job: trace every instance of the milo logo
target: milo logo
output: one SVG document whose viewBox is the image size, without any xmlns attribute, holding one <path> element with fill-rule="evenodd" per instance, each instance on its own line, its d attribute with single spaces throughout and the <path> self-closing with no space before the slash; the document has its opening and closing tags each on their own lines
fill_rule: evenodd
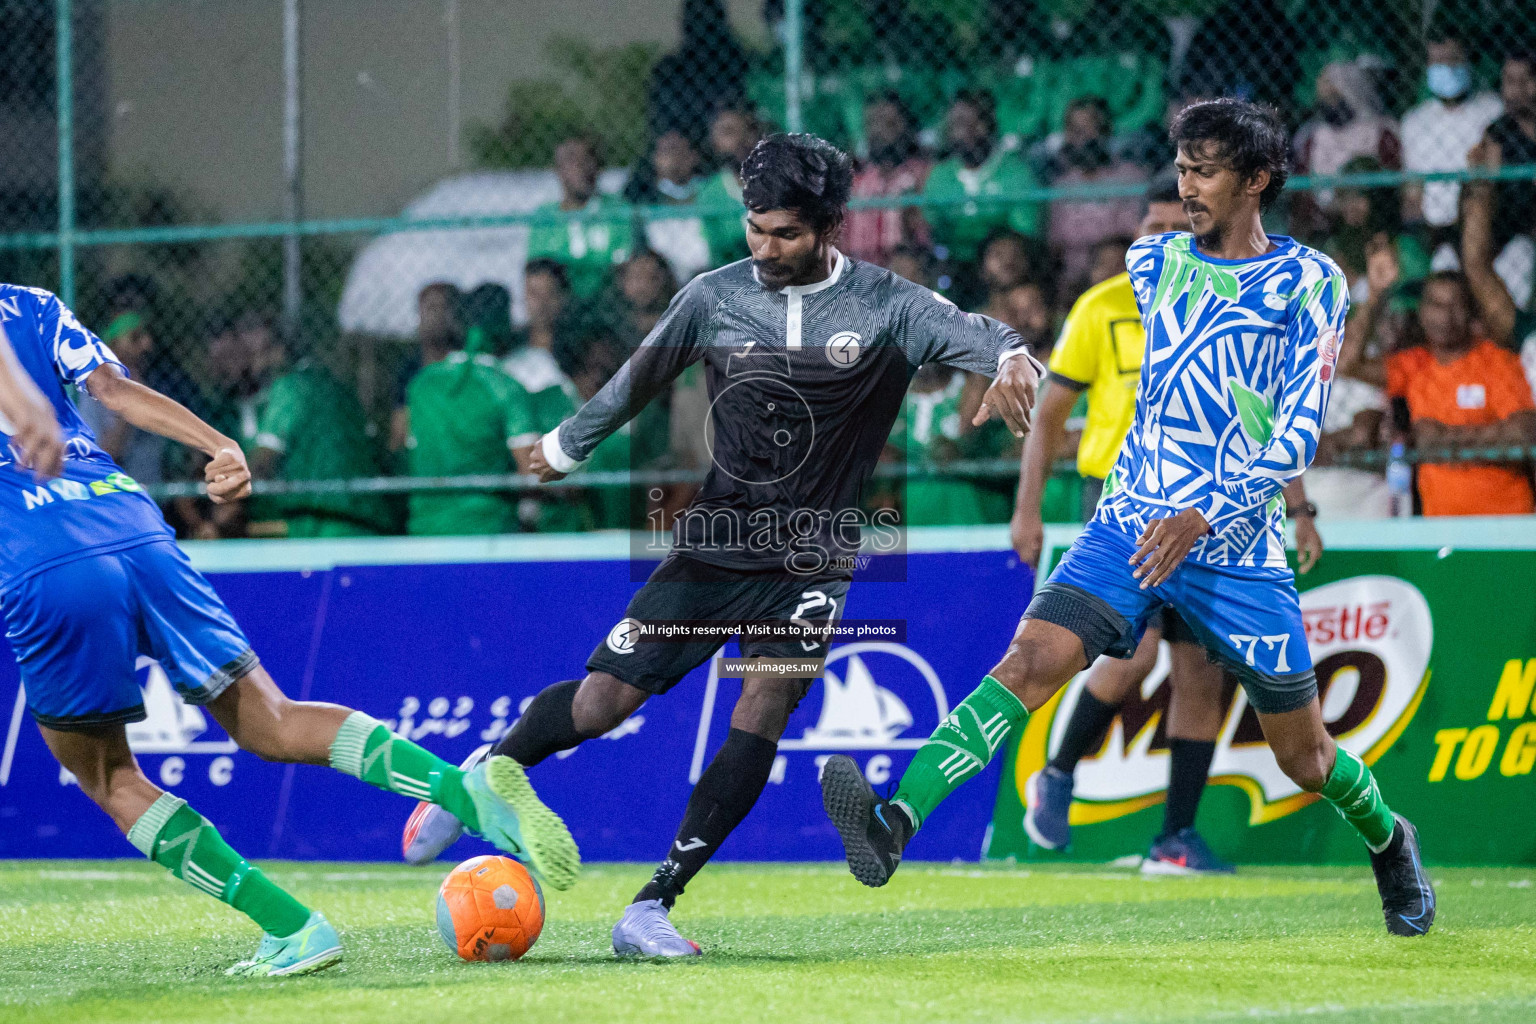
<svg viewBox="0 0 1536 1024">
<path fill-rule="evenodd" d="M 1324 722 L 1336 741 L 1371 765 L 1391 747 L 1412 719 L 1427 687 L 1433 628 L 1429 605 L 1418 588 L 1395 576 L 1359 576 L 1318 587 L 1300 595 L 1305 631 L 1317 678 Z M 1102 747 L 1079 762 L 1070 819 L 1075 826 L 1110 820 L 1161 802 L 1167 784 L 1169 755 L 1166 722 L 1171 691 L 1169 646 L 1163 642 L 1153 671 L 1112 722 Z M 1314 801 L 1280 771 L 1246 696 L 1229 677 L 1224 694 L 1226 715 L 1211 768 L 1210 784 L 1237 786 L 1250 798 L 1250 824 L 1258 825 L 1287 815 Z M 1078 675 L 1060 694 L 1031 717 L 1016 760 L 1016 782 L 1022 795 L 1025 780 L 1054 754 L 1086 682 L 1086 672 Z"/>
</svg>

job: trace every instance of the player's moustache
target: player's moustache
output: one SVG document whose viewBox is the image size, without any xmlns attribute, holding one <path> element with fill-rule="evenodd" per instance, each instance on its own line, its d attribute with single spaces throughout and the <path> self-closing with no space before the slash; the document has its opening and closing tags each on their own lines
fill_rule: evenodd
<svg viewBox="0 0 1536 1024">
<path fill-rule="evenodd" d="M 1192 201 L 1184 201 L 1183 206 L 1186 215 L 1192 215 L 1196 213 L 1207 213 L 1209 212 L 1203 204 Z"/>
</svg>

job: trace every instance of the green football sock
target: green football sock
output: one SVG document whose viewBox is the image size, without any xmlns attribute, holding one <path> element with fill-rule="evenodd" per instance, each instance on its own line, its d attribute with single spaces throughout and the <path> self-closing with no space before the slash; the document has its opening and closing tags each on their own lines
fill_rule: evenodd
<svg viewBox="0 0 1536 1024">
<path fill-rule="evenodd" d="M 330 760 L 332 767 L 384 790 L 437 804 L 452 813 L 471 831 L 479 831 L 478 814 L 463 784 L 464 772 L 410 741 L 397 736 L 381 723 L 362 712 L 353 712 L 343 723 L 331 745 Z"/>
<path fill-rule="evenodd" d="M 893 801 L 904 809 L 912 820 L 915 830 L 940 803 L 961 784 L 981 771 L 1015 728 L 1027 719 L 1028 711 L 1016 696 L 989 674 L 977 688 L 948 715 L 916 755 L 901 779 Z"/>
<path fill-rule="evenodd" d="M 127 838 L 136 848 L 180 879 L 251 917 L 266 932 L 277 937 L 286 937 L 304 927 L 312 911 L 264 876 L 260 869 L 249 864 L 223 840 L 217 829 L 183 800 L 167 793 L 161 795 L 130 829 Z"/>
<path fill-rule="evenodd" d="M 1389 845 L 1395 828 L 1395 817 L 1383 800 L 1372 774 L 1360 758 L 1339 746 L 1334 766 L 1320 793 L 1356 829 L 1373 852 L 1380 853 Z"/>
</svg>

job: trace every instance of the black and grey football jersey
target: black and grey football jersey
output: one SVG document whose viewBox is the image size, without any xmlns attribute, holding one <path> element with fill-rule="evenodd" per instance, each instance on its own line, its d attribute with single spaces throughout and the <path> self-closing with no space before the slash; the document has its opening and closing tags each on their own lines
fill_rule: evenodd
<svg viewBox="0 0 1536 1024">
<path fill-rule="evenodd" d="M 769 290 L 758 282 L 748 259 L 697 277 L 679 292 L 655 328 L 609 383 L 558 429 L 558 445 L 571 460 L 585 460 L 601 441 L 634 416 L 688 365 L 704 359 L 710 401 L 712 466 L 693 503 L 674 525 L 674 547 L 711 564 L 745 570 L 826 571 L 814 564 L 822 557 L 847 566 L 860 545 L 860 525 L 870 525 L 859 504 L 862 490 L 885 445 L 911 379 L 920 366 L 933 361 L 994 377 L 1001 353 L 1024 344 L 1012 329 L 986 316 L 964 312 L 944 298 L 885 269 L 838 254 L 830 277 L 816 284 Z"/>
</svg>

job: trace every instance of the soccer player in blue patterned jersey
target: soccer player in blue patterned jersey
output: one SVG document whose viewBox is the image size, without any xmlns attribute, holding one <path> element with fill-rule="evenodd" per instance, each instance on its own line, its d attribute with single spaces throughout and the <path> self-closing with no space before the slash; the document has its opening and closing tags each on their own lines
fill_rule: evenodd
<svg viewBox="0 0 1536 1024">
<path fill-rule="evenodd" d="M 158 508 L 100 447 L 64 388 L 73 383 L 132 425 L 199 449 L 211 457 L 205 473 L 209 495 L 216 503 L 239 499 L 250 493 L 250 474 L 240 448 L 176 402 L 128 378 L 122 364 L 55 296 L 40 290 L 0 284 L 0 603 L 30 709 L 51 752 L 140 851 L 192 886 L 250 916 L 266 933 L 255 955 L 228 973 L 268 977 L 310 973 L 339 962 L 342 952 L 337 930 L 232 850 L 213 825 L 181 799 L 156 787 L 141 771 L 127 743 L 125 725 L 147 714 L 134 671 L 139 654 L 155 658 L 186 702 L 204 705 L 241 748 L 270 761 L 327 765 L 385 790 L 436 803 L 507 852 L 528 861 L 557 889 L 574 883 L 578 852 L 562 822 L 538 802 L 516 762 L 501 756 L 465 772 L 442 761 L 365 714 L 332 704 L 290 701 L 276 686 L 218 596 L 178 547 Z"/>
<path fill-rule="evenodd" d="M 1265 235 L 1260 215 L 1281 192 L 1287 176 L 1288 135 L 1272 110 L 1227 98 L 1190 106 L 1173 123 L 1180 193 L 1193 230 L 1143 237 L 1126 256 L 1147 338 L 1134 423 L 1106 485 L 1097 513 L 1032 600 L 1004 657 L 918 751 L 890 800 L 877 799 L 856 763 L 842 755 L 828 759 L 822 775 L 824 805 L 840 833 L 852 872 L 865 885 L 882 886 L 899 863 L 902 846 L 950 792 L 980 771 L 1034 710 L 1101 654 L 1130 658 L 1150 615 L 1164 605 L 1175 607 L 1209 652 L 1239 678 L 1282 770 L 1303 790 L 1327 800 L 1361 836 L 1370 852 L 1387 928 L 1393 935 L 1422 935 L 1434 920 L 1435 894 L 1422 865 L 1415 827 L 1387 807 L 1369 769 L 1356 755 L 1335 744 L 1323 722 L 1293 575 L 1285 563 L 1281 490 L 1304 471 L 1315 453 L 1347 310 L 1346 279 L 1329 258 L 1284 236 Z"/>
</svg>

